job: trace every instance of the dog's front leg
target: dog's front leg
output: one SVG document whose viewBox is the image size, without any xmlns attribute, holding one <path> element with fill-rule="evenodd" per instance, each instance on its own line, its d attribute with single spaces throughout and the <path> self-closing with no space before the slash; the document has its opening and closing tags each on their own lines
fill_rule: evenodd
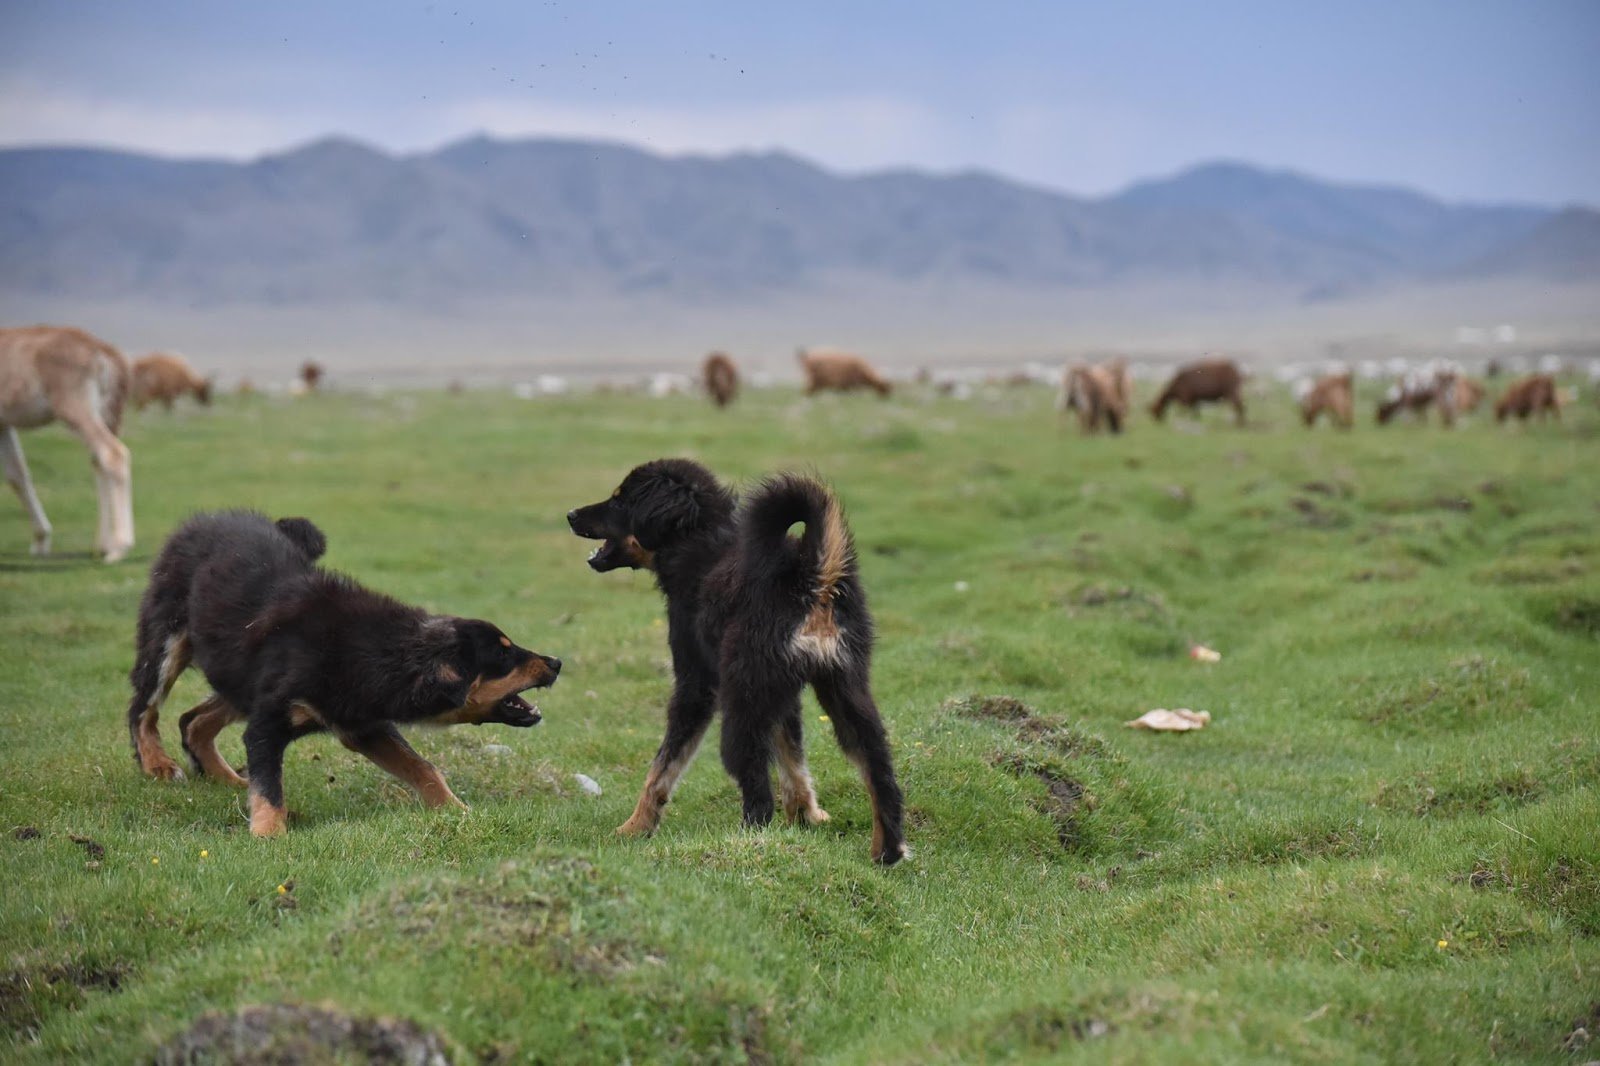
<svg viewBox="0 0 1600 1066">
<path fill-rule="evenodd" d="M 654 831 L 678 781 L 697 751 L 715 710 L 715 693 L 708 679 L 696 674 L 685 681 L 682 668 L 667 710 L 667 729 L 665 737 L 652 763 L 634 812 L 616 831 L 622 835 L 648 835 Z"/>
<path fill-rule="evenodd" d="M 376 730 L 360 734 L 340 734 L 340 741 L 349 749 L 363 755 L 383 769 L 416 790 L 425 804 L 430 807 L 452 805 L 464 810 L 469 807 L 453 793 L 438 769 L 414 750 L 393 725 L 387 725 Z"/>
<path fill-rule="evenodd" d="M 244 733 L 248 775 L 251 834 L 257 836 L 278 836 L 288 831 L 287 816 L 283 795 L 282 772 L 284 751 L 292 736 L 286 707 L 281 713 L 259 712 L 252 715 Z"/>
</svg>

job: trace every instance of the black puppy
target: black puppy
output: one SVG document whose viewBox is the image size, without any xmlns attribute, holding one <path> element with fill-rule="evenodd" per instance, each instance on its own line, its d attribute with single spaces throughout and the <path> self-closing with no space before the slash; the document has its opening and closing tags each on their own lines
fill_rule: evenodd
<svg viewBox="0 0 1600 1066">
<path fill-rule="evenodd" d="M 783 810 L 791 821 L 824 822 L 829 816 L 817 805 L 802 746 L 801 692 L 809 682 L 828 715 L 840 746 L 862 772 L 873 806 L 872 859 L 890 865 L 907 854 L 902 832 L 902 801 L 884 728 L 869 688 L 873 625 L 858 575 L 853 545 L 837 499 L 819 482 L 784 474 L 758 486 L 742 508 L 706 468 L 689 460 L 652 461 L 633 470 L 609 499 L 568 513 L 569 525 L 578 536 L 604 541 L 589 558 L 590 567 L 602 572 L 624 566 L 653 570 L 667 605 L 675 684 L 667 711 L 667 728 L 634 813 L 617 832 L 642 835 L 654 831 L 678 779 L 693 756 L 719 702 L 724 712 L 721 749 L 724 765 L 742 790 L 745 824 L 766 825 L 775 811 L 768 766 L 777 754 Z M 797 522 L 805 525 L 798 540 L 787 534 Z"/>
<path fill-rule="evenodd" d="M 287 829 L 282 788 L 283 754 L 291 740 L 329 729 L 345 744 L 417 789 L 428 805 L 461 804 L 437 770 L 402 739 L 397 724 L 499 723 L 528 727 L 540 721 L 539 712 L 518 693 L 555 682 L 561 661 L 520 648 L 489 622 L 432 615 L 374 592 L 314 565 L 327 546 L 321 531 L 301 517 L 273 521 L 255 512 L 233 511 L 196 515 L 171 536 L 155 563 L 140 610 L 128 721 L 137 759 L 146 773 L 166 779 L 183 776 L 162 747 L 158 731 L 159 710 L 179 675 L 192 663 L 199 667 L 216 693 L 179 720 L 184 746 L 195 771 L 245 785 L 216 751 L 215 735 L 230 722 L 244 719 L 252 834 L 273 836 Z"/>
</svg>

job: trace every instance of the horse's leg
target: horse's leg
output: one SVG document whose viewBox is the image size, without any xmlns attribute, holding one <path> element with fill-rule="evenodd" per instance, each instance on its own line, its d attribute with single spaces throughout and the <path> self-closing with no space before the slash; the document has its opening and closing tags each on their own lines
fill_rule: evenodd
<svg viewBox="0 0 1600 1066">
<path fill-rule="evenodd" d="M 33 528 L 32 553 L 38 555 L 48 554 L 51 546 L 52 527 L 37 496 L 21 445 L 17 430 L 13 426 L 0 427 L 0 463 L 4 468 L 5 477 L 16 492 L 29 514 Z"/>
</svg>

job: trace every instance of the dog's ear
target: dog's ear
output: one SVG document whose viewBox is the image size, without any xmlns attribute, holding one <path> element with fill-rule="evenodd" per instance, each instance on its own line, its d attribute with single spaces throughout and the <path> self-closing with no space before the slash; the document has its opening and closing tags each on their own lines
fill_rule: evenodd
<svg viewBox="0 0 1600 1066">
<path fill-rule="evenodd" d="M 416 684 L 417 702 L 432 713 L 439 714 L 464 706 L 471 688 L 479 673 L 477 652 L 472 641 L 459 631 L 452 619 L 430 619 L 425 625 L 426 648 L 420 656 L 419 675 Z"/>
<path fill-rule="evenodd" d="M 658 475 L 638 491 L 630 509 L 630 528 L 635 538 L 646 551 L 656 552 L 671 538 L 695 526 L 700 519 L 701 507 L 695 488 L 672 477 Z"/>
</svg>

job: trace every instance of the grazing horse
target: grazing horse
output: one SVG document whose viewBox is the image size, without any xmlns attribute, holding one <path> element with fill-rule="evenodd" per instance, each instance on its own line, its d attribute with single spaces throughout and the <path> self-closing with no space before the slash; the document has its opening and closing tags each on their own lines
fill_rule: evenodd
<svg viewBox="0 0 1600 1066">
<path fill-rule="evenodd" d="M 117 435 L 130 384 L 128 363 L 114 347 L 85 332 L 69 328 L 38 326 L 0 330 L 0 458 L 7 478 L 28 511 L 33 525 L 33 554 L 42 555 L 50 551 L 52 528 L 33 486 L 18 433 L 59 419 L 86 443 L 96 475 L 99 512 L 96 548 L 108 563 L 122 560 L 134 543 L 130 453 Z"/>
</svg>

